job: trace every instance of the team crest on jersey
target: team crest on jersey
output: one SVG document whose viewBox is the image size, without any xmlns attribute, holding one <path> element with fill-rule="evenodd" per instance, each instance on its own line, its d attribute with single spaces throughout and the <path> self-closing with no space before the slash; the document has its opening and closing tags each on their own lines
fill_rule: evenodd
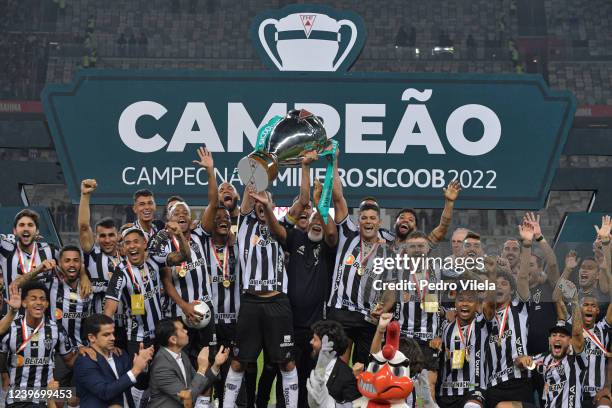
<svg viewBox="0 0 612 408">
<path fill-rule="evenodd" d="M 47 337 L 46 339 L 45 337 L 44 343 L 46 350 L 50 351 L 52 349 L 53 345 L 53 339 L 49 337 Z"/>
<path fill-rule="evenodd" d="M 533 295 L 533 299 L 535 303 L 540 303 L 541 293 L 542 293 L 541 290 L 537 290 L 535 294 Z"/>
</svg>

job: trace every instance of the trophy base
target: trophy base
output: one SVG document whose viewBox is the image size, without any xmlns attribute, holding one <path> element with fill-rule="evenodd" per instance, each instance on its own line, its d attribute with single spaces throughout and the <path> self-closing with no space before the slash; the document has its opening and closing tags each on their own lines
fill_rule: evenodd
<svg viewBox="0 0 612 408">
<path fill-rule="evenodd" d="M 272 181 L 275 180 L 278 174 L 278 166 L 276 161 L 271 155 L 261 152 L 254 152 L 244 157 L 238 162 L 237 168 L 239 177 L 244 185 L 253 185 L 257 192 L 266 190 Z"/>
</svg>

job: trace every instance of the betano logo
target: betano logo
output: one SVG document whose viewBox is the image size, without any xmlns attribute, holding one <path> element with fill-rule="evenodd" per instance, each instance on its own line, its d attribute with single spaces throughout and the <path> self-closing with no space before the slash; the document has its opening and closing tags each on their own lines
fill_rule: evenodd
<svg viewBox="0 0 612 408">
<path fill-rule="evenodd" d="M 270 11 L 257 17 L 251 28 L 252 39 L 262 58 L 271 68 L 281 71 L 317 71 L 321 72 L 346 71 L 356 59 L 363 47 L 366 35 L 365 26 L 360 16 L 352 12 L 339 12 L 329 7 L 310 5 L 291 5 L 278 10 Z"/>
</svg>

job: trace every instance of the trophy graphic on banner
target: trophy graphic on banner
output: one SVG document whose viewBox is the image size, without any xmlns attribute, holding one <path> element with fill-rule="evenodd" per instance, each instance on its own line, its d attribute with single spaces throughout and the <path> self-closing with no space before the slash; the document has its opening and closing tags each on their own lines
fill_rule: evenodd
<svg viewBox="0 0 612 408">
<path fill-rule="evenodd" d="M 279 20 L 271 19 L 263 20 L 258 29 L 259 39 L 266 53 L 277 68 L 282 71 L 336 71 L 349 54 L 356 42 L 357 34 L 356 24 L 349 20 L 342 20 L 338 21 L 324 14 L 318 13 L 293 13 Z M 346 45 L 342 51 L 340 48 L 342 27 L 349 27 L 350 36 Z M 267 26 L 274 26 L 274 37 L 270 45 L 265 34 Z M 277 58 L 276 53 L 281 58 Z"/>
<path fill-rule="evenodd" d="M 322 119 L 305 110 L 292 110 L 284 117 L 276 116 L 259 130 L 254 151 L 240 160 L 237 166 L 239 177 L 244 185 L 253 185 L 257 192 L 265 190 L 278 176 L 279 167 L 286 167 L 299 166 L 305 152 L 315 150 L 319 156 L 329 156 L 327 170 L 319 207 L 322 217 L 326 222 L 331 196 L 333 169 L 337 147 L 337 141 L 328 139 Z"/>
</svg>

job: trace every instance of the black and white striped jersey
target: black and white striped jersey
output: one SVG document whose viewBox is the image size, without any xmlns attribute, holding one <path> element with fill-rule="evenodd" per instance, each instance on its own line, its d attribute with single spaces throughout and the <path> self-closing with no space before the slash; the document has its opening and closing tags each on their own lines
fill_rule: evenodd
<svg viewBox="0 0 612 408">
<path fill-rule="evenodd" d="M 259 222 L 253 209 L 248 215 L 240 214 L 237 240 L 239 253 L 239 259 L 242 278 L 242 289 L 252 291 L 275 291 L 287 293 L 287 275 L 284 260 L 284 252 L 279 242 L 273 238 L 268 226 Z"/>
<path fill-rule="evenodd" d="M 155 336 L 154 331 L 156 323 L 162 318 L 160 292 L 161 285 L 160 278 L 160 268 L 165 265 L 165 259 L 159 255 L 154 258 L 147 257 L 144 264 L 139 267 L 131 264 L 127 261 L 121 263 L 113 274 L 105 297 L 123 303 L 126 316 L 126 329 L 128 341 L 136 341 L 153 340 Z M 132 295 L 144 295 L 144 315 L 135 315 L 131 309 Z"/>
<path fill-rule="evenodd" d="M 409 274 L 404 271 L 399 272 L 400 279 L 407 280 L 415 284 L 415 290 L 405 290 L 398 293 L 399 297 L 398 301 L 396 314 L 400 328 L 401 336 L 423 341 L 428 341 L 439 336 L 441 327 L 440 306 L 442 299 L 440 291 L 436 290 L 431 291 L 427 288 L 419 289 L 419 285 L 420 281 L 426 281 L 434 284 L 440 281 L 439 271 L 435 270 L 430 270 L 425 273 L 413 274 Z M 432 303 L 437 302 L 436 313 L 427 309 L 427 303 Z"/>
<path fill-rule="evenodd" d="M 237 259 L 238 249 L 238 245 L 222 246 L 215 245 L 209 235 L 205 235 L 203 239 L 205 255 L 208 263 L 208 270 L 210 274 L 210 282 L 212 293 L 215 316 L 215 322 L 229 324 L 236 323 L 240 305 L 240 298 L 241 288 L 240 281 L 241 277 L 240 270 L 240 264 Z M 229 287 L 224 287 L 224 281 L 229 281 Z"/>
<path fill-rule="evenodd" d="M 10 388 L 46 388 L 48 384 L 53 378 L 53 371 L 55 364 L 56 352 L 63 356 L 74 351 L 74 346 L 63 327 L 44 317 L 39 328 L 27 326 L 25 318 L 19 318 L 12 322 L 9 331 L 2 337 L 2 352 L 8 353 L 8 359 L 10 382 Z M 12 399 L 8 399 L 7 404 L 13 403 Z M 34 400 L 33 403 L 45 401 Z M 31 338 L 27 343 L 23 341 Z"/>
<path fill-rule="evenodd" d="M 609 351 L 610 347 L 610 331 L 612 327 L 603 319 L 596 324 L 593 328 L 588 330 L 585 328 L 583 333 L 585 342 L 583 351 L 586 359 L 586 370 L 583 385 L 583 390 L 584 394 L 593 396 L 605 386 L 607 369 L 607 358 L 604 350 Z"/>
<path fill-rule="evenodd" d="M 377 243 L 370 248 L 365 249 L 360 236 L 358 228 L 347 215 L 343 221 L 337 224 L 338 234 L 338 243 L 332 279 L 332 288 L 327 306 L 332 308 L 356 311 L 368 316 L 372 308 L 378 300 L 382 291 L 376 290 L 374 284 L 375 280 L 386 281 L 396 279 L 394 276 L 395 270 L 385 270 L 378 274 L 374 272 L 374 263 L 377 258 L 393 257 L 387 241 L 383 244 Z"/>
<path fill-rule="evenodd" d="M 189 243 L 190 247 L 190 258 L 186 260 L 179 265 L 172 268 L 172 278 L 173 284 L 181 298 L 188 303 L 198 300 L 207 304 L 213 311 L 213 307 L 206 255 L 205 254 L 205 245 L 204 232 L 201 227 L 191 230 Z M 170 252 L 179 252 L 178 241 L 174 238 L 172 238 L 165 243 L 162 256 L 167 257 Z M 168 312 L 172 316 L 184 316 L 180 307 L 170 299 Z M 184 270 L 185 276 L 181 277 L 178 272 L 180 269 Z"/>
<path fill-rule="evenodd" d="M 570 408 L 581 407 L 582 393 L 582 387 L 586 366 L 587 355 L 583 352 L 578 354 L 569 354 L 560 360 L 556 360 L 549 354 L 544 357 L 543 361 L 535 361 L 540 364 L 540 370 L 543 374 L 544 379 L 545 405 L 546 408 Z"/>
<path fill-rule="evenodd" d="M 146 230 L 140 223 L 138 219 L 133 222 L 134 227 L 138 228 L 143 231 L 148 242 L 150 241 L 152 237 L 165 227 L 165 225 L 163 221 L 157 219 L 152 221 L 152 226 L 150 230 Z"/>
<path fill-rule="evenodd" d="M 19 276 L 25 273 L 32 271 L 45 260 L 52 259 L 58 260 L 59 256 L 58 250 L 52 245 L 48 243 L 36 241 L 31 254 L 21 250 L 17 244 L 18 238 L 14 235 L 2 235 L 0 237 L 0 269 L 2 270 L 5 286 L 5 297 L 8 298 L 8 289 L 11 283 Z"/>
<path fill-rule="evenodd" d="M 103 313 L 105 293 L 107 289 L 114 270 L 124 259 L 120 256 L 111 256 L 103 252 L 97 244 L 92 247 L 91 251 L 83 254 L 84 263 L 93 289 L 94 287 L 93 313 Z M 115 314 L 115 323 L 117 327 L 125 327 L 125 315 L 122 304 L 120 303 Z"/>
<path fill-rule="evenodd" d="M 81 336 L 81 328 L 83 319 L 93 313 L 93 302 L 94 296 L 98 293 L 91 293 L 85 298 L 81 298 L 81 288 L 79 284 L 74 290 L 64 281 L 54 277 L 49 287 L 50 298 L 49 309 L 50 315 L 56 322 L 61 324 L 73 343 L 78 346 L 82 346 L 85 344 Z M 101 292 L 100 288 L 96 287 L 92 287 L 92 289 Z"/>
<path fill-rule="evenodd" d="M 527 327 L 528 309 L 528 304 L 515 298 L 508 306 L 497 310 L 493 319 L 488 324 L 489 335 L 485 347 L 486 357 L 485 366 L 488 377 L 487 386 L 494 386 L 512 379 L 524 379 L 530 377 L 530 372 L 526 370 L 521 370 L 514 365 L 514 360 L 521 355 L 528 355 L 527 345 L 528 333 Z"/>
<path fill-rule="evenodd" d="M 477 314 L 469 325 L 458 327 L 456 320 L 451 322 L 444 320 L 442 327 L 442 347 L 443 363 L 440 378 L 439 396 L 460 396 L 479 388 L 484 389 L 486 380 L 484 365 L 484 347 L 488 335 L 487 328 L 487 323 L 483 315 Z M 453 353 L 457 351 L 464 351 L 465 361 L 461 369 L 452 369 L 452 363 Z"/>
</svg>

